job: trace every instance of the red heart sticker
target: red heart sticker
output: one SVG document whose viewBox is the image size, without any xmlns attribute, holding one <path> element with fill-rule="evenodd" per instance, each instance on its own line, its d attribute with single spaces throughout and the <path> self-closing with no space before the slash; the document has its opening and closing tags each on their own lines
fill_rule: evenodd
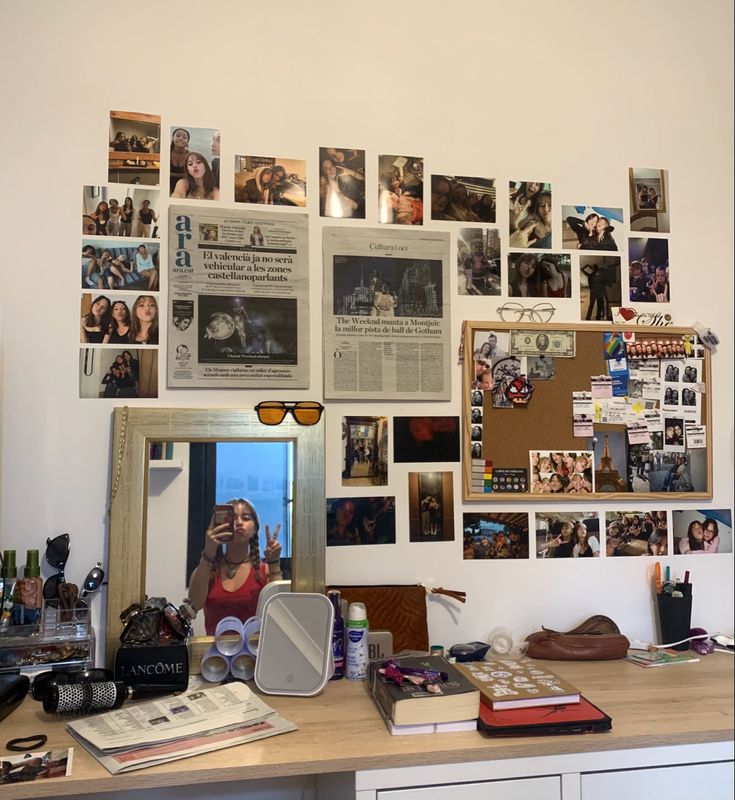
<svg viewBox="0 0 735 800">
<path fill-rule="evenodd" d="M 619 314 L 625 321 L 629 321 L 635 318 L 637 312 L 633 309 L 624 307 L 619 308 Z"/>
</svg>

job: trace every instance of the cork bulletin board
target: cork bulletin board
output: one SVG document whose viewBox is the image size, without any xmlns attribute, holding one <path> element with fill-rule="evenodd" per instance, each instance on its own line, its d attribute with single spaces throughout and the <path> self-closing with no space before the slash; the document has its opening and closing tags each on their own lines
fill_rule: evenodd
<svg viewBox="0 0 735 800">
<path fill-rule="evenodd" d="M 621 331 L 612 327 L 611 323 L 593 324 L 466 322 L 464 336 L 463 407 L 463 481 L 465 500 L 506 501 L 521 497 L 525 500 L 565 500 L 660 498 L 712 499 L 711 432 L 707 421 L 711 418 L 711 364 L 709 351 L 699 345 L 693 329 L 678 327 L 637 327 L 628 329 L 636 335 L 626 346 L 627 364 L 634 367 L 642 363 L 655 370 L 654 363 L 697 364 L 698 424 L 706 428 L 706 446 L 673 454 L 669 450 L 647 453 L 646 481 L 632 479 L 630 459 L 635 456 L 630 447 L 626 423 L 594 423 L 593 436 L 574 436 L 572 392 L 590 391 L 592 376 L 606 375 L 608 370 L 602 334 Z M 515 403 L 509 408 L 494 407 L 493 392 L 486 382 L 477 381 L 478 343 L 494 332 L 502 339 L 503 335 L 520 329 L 533 333 L 571 332 L 574 343 L 574 356 L 553 358 L 553 378 L 541 380 L 531 378 L 533 392 L 527 404 Z M 539 493 L 538 483 L 534 486 L 529 453 L 534 452 L 594 452 L 592 490 L 581 493 Z M 677 456 L 687 461 L 689 481 L 684 491 L 671 491 L 676 487 L 662 485 Z M 498 476 L 524 472 L 520 487 L 514 483 L 513 491 L 498 485 Z M 648 346 L 648 353 L 639 358 L 633 356 Z M 652 356 L 650 351 L 665 353 L 663 357 Z M 663 404 L 647 402 L 649 409 Z M 686 341 L 686 356 L 681 348 Z M 662 419 L 669 413 L 661 410 Z M 497 375 L 492 386 L 498 386 Z"/>
</svg>

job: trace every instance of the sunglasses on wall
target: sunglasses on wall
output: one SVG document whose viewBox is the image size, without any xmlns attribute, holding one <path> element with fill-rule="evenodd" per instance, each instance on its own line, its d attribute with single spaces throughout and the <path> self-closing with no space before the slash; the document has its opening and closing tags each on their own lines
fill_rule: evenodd
<svg viewBox="0 0 735 800">
<path fill-rule="evenodd" d="M 258 403 L 255 407 L 259 421 L 266 425 L 280 425 L 289 412 L 298 424 L 306 426 L 318 423 L 324 410 L 320 402 L 312 401 L 301 401 L 290 403 L 279 401 L 266 401 Z"/>
<path fill-rule="evenodd" d="M 59 585 L 65 582 L 64 568 L 68 560 L 70 548 L 70 538 L 68 533 L 64 533 L 51 539 L 47 538 L 47 547 L 45 553 L 45 557 L 48 564 L 53 568 L 58 570 L 57 574 L 50 576 L 43 585 L 43 597 L 47 600 L 58 598 L 59 594 Z"/>
</svg>

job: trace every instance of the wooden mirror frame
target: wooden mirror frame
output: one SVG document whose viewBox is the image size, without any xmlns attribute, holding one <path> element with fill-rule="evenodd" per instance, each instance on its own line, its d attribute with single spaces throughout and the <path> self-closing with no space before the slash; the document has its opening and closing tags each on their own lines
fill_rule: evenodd
<svg viewBox="0 0 735 800">
<path fill-rule="evenodd" d="M 473 492 L 472 483 L 471 428 L 471 403 L 472 383 L 474 376 L 473 350 L 474 334 L 479 331 L 509 332 L 513 330 L 531 330 L 539 332 L 561 330 L 570 330 L 576 333 L 603 332 L 634 332 L 637 337 L 658 337 L 663 338 L 686 335 L 697 336 L 696 331 L 687 327 L 661 326 L 621 326 L 609 322 L 593 323 L 535 323 L 523 321 L 513 323 L 493 321 L 465 321 L 463 339 L 464 351 L 462 389 L 462 449 L 463 497 L 464 501 L 505 502 L 542 502 L 553 505 L 559 502 L 621 501 L 636 502 L 651 500 L 711 500 L 713 495 L 712 440 L 712 408 L 711 353 L 705 346 L 703 362 L 705 391 L 702 398 L 702 420 L 706 427 L 706 453 L 707 487 L 705 491 L 695 492 L 594 492 L 578 495 L 560 494 L 540 494 L 504 492 Z M 579 387 L 560 387 L 560 391 L 571 392 Z"/>
<path fill-rule="evenodd" d="M 108 562 L 108 583 L 105 661 L 108 667 L 112 666 L 123 626 L 119 614 L 132 603 L 144 601 L 146 578 L 146 541 L 149 444 L 158 441 L 281 441 L 294 443 L 294 471 L 292 537 L 292 590 L 303 592 L 323 592 L 325 584 L 325 542 L 324 431 L 322 425 L 300 426 L 288 416 L 278 427 L 260 424 L 254 411 L 238 409 L 205 409 L 122 407 L 114 409 Z"/>
</svg>

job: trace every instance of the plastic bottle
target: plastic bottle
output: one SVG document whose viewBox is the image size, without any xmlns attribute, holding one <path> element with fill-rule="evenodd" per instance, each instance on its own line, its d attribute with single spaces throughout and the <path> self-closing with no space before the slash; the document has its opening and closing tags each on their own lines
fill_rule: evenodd
<svg viewBox="0 0 735 800">
<path fill-rule="evenodd" d="M 24 577 L 18 581 L 18 591 L 23 607 L 23 624 L 37 624 L 40 620 L 43 603 L 43 582 L 40 576 L 39 550 L 27 550 L 24 572 Z"/>
<path fill-rule="evenodd" d="M 346 626 L 347 636 L 346 671 L 346 678 L 350 680 L 365 680 L 367 672 L 368 654 L 367 638 L 368 634 L 368 623 L 365 605 L 359 602 L 349 604 L 348 617 Z"/>
<path fill-rule="evenodd" d="M 339 590 L 329 590 L 328 597 L 334 608 L 334 620 L 332 634 L 332 652 L 334 664 L 334 672 L 331 679 L 334 680 L 343 678 L 345 673 L 344 621 L 341 610 L 341 596 Z"/>
<path fill-rule="evenodd" d="M 13 608 L 13 599 L 15 592 L 15 588 L 17 572 L 16 563 L 16 550 L 5 550 L 3 553 L 3 564 L 2 568 L 3 586 L 2 601 L 0 604 L 0 627 L 6 628 L 13 624 L 12 616 Z"/>
</svg>

